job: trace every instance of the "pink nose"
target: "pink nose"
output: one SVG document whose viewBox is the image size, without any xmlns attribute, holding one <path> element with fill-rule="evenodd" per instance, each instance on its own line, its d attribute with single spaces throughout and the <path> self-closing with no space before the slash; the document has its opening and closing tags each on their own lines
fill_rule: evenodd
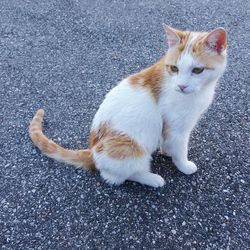
<svg viewBox="0 0 250 250">
<path fill-rule="evenodd" d="M 185 85 L 178 85 L 178 86 L 181 90 L 182 91 L 183 91 L 189 86 Z"/>
</svg>

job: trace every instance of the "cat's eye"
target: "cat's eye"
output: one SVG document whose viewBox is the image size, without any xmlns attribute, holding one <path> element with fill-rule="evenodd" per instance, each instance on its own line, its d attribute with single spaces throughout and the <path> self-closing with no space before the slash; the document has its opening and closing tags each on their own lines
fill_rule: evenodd
<svg viewBox="0 0 250 250">
<path fill-rule="evenodd" d="M 171 65 L 170 68 L 172 72 L 177 73 L 178 73 L 179 70 L 177 66 L 173 65 Z"/>
<path fill-rule="evenodd" d="M 192 73 L 196 74 L 200 74 L 204 71 L 204 67 L 196 67 L 192 69 Z"/>
</svg>

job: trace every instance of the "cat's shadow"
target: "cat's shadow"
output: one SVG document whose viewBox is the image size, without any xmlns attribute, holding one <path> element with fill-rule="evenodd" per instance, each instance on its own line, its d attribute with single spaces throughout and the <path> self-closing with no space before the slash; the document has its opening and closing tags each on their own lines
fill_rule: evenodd
<svg viewBox="0 0 250 250">
<path fill-rule="evenodd" d="M 176 175 L 179 171 L 176 168 L 172 161 L 171 157 L 162 154 L 158 151 L 156 151 L 152 156 L 151 168 L 153 173 L 156 173 L 160 175 L 165 179 L 167 177 Z"/>
</svg>

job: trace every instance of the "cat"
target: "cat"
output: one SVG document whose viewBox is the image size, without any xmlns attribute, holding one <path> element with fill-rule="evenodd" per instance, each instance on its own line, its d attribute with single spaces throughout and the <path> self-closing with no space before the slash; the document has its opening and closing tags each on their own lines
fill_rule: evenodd
<svg viewBox="0 0 250 250">
<path fill-rule="evenodd" d="M 30 136 L 35 145 L 47 156 L 64 162 L 90 170 L 99 170 L 102 177 L 109 184 L 119 185 L 128 180 L 154 187 L 161 187 L 166 183 L 160 175 L 152 173 L 150 169 L 151 154 L 159 148 L 161 152 L 172 157 L 172 161 L 181 172 L 188 175 L 197 171 L 196 164 L 188 160 L 188 143 L 190 134 L 200 117 L 207 109 L 212 102 L 217 81 L 222 75 L 226 66 L 226 31 L 222 28 L 218 28 L 210 32 L 195 32 L 178 30 L 164 24 L 167 38 L 168 52 L 154 65 L 128 77 L 122 81 L 107 94 L 94 117 L 89 138 L 89 149 L 75 150 L 65 149 L 47 138 L 42 131 L 42 125 L 44 110 L 38 110 L 30 124 L 29 130 Z"/>
</svg>

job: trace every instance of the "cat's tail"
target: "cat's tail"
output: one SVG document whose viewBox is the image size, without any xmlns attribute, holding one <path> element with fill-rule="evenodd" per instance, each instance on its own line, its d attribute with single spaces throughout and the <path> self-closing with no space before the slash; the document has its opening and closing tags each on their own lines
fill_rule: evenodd
<svg viewBox="0 0 250 250">
<path fill-rule="evenodd" d="M 29 134 L 32 140 L 37 147 L 41 150 L 43 154 L 54 159 L 79 167 L 83 167 L 88 170 L 95 170 L 95 166 L 92 155 L 90 149 L 78 150 L 69 150 L 62 147 L 57 144 L 51 140 L 46 137 L 43 133 L 42 129 L 42 125 L 44 114 L 44 109 L 39 109 L 36 113 L 32 120 L 30 124 L 29 130 Z"/>
</svg>

